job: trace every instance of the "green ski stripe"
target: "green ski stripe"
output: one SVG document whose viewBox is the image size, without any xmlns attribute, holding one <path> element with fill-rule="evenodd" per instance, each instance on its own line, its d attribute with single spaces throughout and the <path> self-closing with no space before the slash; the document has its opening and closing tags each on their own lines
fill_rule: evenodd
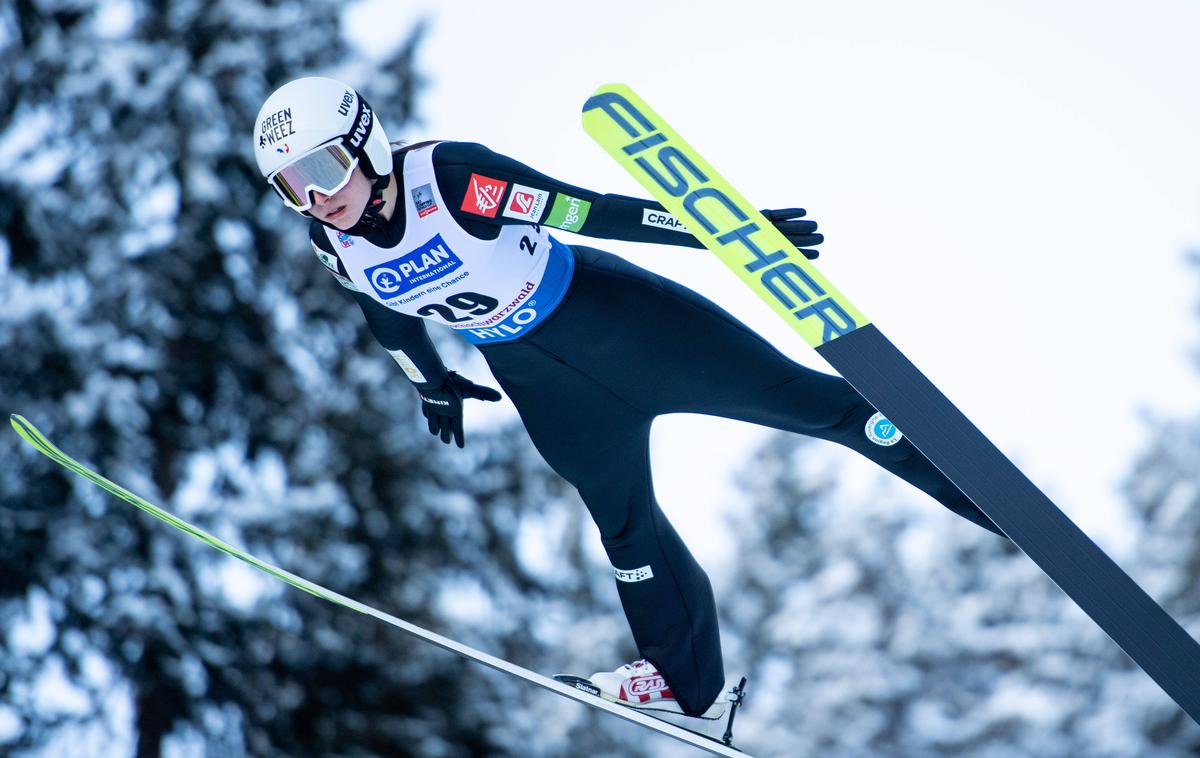
<svg viewBox="0 0 1200 758">
<path fill-rule="evenodd" d="M 687 223 L 688 229 L 813 346 L 868 402 L 894 422 L 918 450 L 969 498 L 1169 694 L 1194 720 L 1200 723 L 1200 645 L 1012 464 L 875 326 L 870 324 L 801 255 L 794 256 L 761 227 L 768 222 L 626 85 L 613 84 L 600 87 L 583 106 L 584 129 L 666 207 Z"/>
<path fill-rule="evenodd" d="M 239 559 L 301 590 L 338 604 L 345 605 L 335 594 L 263 561 L 228 544 L 216 537 L 160 508 L 86 467 L 54 445 L 24 417 L 14 414 L 10 417 L 12 425 L 19 435 L 26 440 L 40 452 L 69 470 L 85 478 L 107 491 L 155 517 L 227 554 Z"/>
<path fill-rule="evenodd" d="M 750 203 L 627 85 L 612 84 L 600 87 L 583 106 L 584 129 L 598 143 L 750 288 L 814 348 L 868 325 L 869 320 Z"/>
<path fill-rule="evenodd" d="M 216 537 L 153 504 L 93 471 L 59 449 L 25 418 L 11 413 L 10 422 L 16 432 L 36 450 L 65 468 L 87 479 L 105 490 L 181 531 L 294 587 L 317 597 L 377 619 L 425 641 L 489 667 L 520 678 L 543 688 L 711 753 L 735 758 L 746 755 L 738 749 L 627 707 L 608 702 L 538 673 L 444 637 L 321 586 L 257 558 L 228 544 Z"/>
</svg>

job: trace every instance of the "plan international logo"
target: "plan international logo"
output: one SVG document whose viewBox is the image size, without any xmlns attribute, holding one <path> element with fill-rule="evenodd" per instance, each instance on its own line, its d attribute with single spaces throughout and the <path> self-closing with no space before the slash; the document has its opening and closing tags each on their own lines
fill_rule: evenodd
<svg viewBox="0 0 1200 758">
<path fill-rule="evenodd" d="M 411 290 L 441 278 L 461 267 L 463 262 L 446 244 L 439 234 L 413 251 L 399 258 L 368 268 L 364 272 L 380 299 L 385 301 L 393 299 Z"/>
</svg>

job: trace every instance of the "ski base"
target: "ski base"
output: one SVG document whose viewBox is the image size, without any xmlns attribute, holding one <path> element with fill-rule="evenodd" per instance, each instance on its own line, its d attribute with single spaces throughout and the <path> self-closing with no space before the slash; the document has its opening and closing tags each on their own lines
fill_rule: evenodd
<svg viewBox="0 0 1200 758">
<path fill-rule="evenodd" d="M 611 715 L 713 754 L 729 756 L 744 756 L 742 751 L 627 707 L 588 694 L 549 677 L 425 629 L 331 590 L 262 560 L 229 544 L 155 505 L 93 471 L 59 449 L 25 418 L 11 413 L 10 422 L 15 431 L 37 451 L 66 469 L 88 480 L 117 497 L 177 529 L 296 588 L 333 603 L 372 617 L 417 638 L 467 659 L 512 676 L 592 708 L 605 711 Z"/>
<path fill-rule="evenodd" d="M 756 294 L 799 333 L 859 393 L 909 438 L 913 445 L 1020 548 L 1194 720 L 1200 724 L 1200 645 L 1047 497 L 784 237 L 766 218 L 626 85 L 602 85 L 583 105 L 584 129 Z"/>
</svg>

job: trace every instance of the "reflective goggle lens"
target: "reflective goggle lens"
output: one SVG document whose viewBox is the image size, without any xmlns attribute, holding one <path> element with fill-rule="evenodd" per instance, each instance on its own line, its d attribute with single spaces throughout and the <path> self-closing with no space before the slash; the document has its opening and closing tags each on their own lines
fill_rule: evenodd
<svg viewBox="0 0 1200 758">
<path fill-rule="evenodd" d="M 272 174 L 268 180 L 289 206 L 298 211 L 308 210 L 312 205 L 309 192 L 315 190 L 327 195 L 333 195 L 347 184 L 357 161 L 339 141 L 319 147 Z"/>
</svg>

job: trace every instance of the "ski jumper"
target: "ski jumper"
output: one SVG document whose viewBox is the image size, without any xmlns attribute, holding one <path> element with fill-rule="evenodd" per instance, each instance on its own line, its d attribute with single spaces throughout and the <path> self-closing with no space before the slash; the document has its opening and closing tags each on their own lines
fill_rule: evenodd
<svg viewBox="0 0 1200 758">
<path fill-rule="evenodd" d="M 441 386 L 448 373 L 424 331 L 424 318 L 445 323 L 477 346 L 517 410 L 535 446 L 554 470 L 577 488 L 598 528 L 639 653 L 660 669 L 685 713 L 702 713 L 722 691 L 725 681 L 714 598 L 709 581 L 656 502 L 650 469 L 649 438 L 652 421 L 664 413 L 700 413 L 741 420 L 836 442 L 854 450 L 931 495 L 950 510 L 998 534 L 997 527 L 909 443 L 868 434 L 867 424 L 876 411 L 844 380 L 796 364 L 718 306 L 689 289 L 597 249 L 560 243 L 545 231 L 550 226 L 602 238 L 702 247 L 657 202 L 594 192 L 559 182 L 475 143 L 442 142 L 397 153 L 398 204 L 387 227 L 359 237 L 312 223 L 309 234 L 318 257 L 358 302 L 375 337 L 394 357 L 417 388 Z"/>
</svg>

